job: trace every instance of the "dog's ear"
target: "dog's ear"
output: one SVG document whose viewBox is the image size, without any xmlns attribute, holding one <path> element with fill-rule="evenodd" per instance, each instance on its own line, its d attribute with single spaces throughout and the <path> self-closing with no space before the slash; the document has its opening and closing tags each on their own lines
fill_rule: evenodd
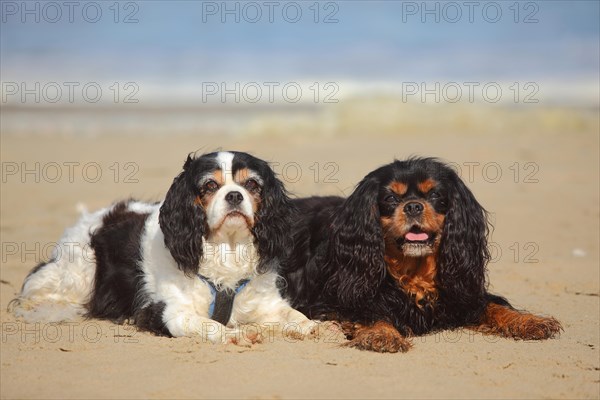
<svg viewBox="0 0 600 400">
<path fill-rule="evenodd" d="M 263 181 L 260 206 L 255 217 L 255 224 L 252 230 L 255 238 L 255 243 L 258 249 L 259 261 L 258 272 L 265 272 L 273 268 L 279 270 L 282 263 L 284 263 L 293 246 L 291 234 L 291 219 L 294 209 L 283 183 L 277 178 L 266 162 L 261 173 Z"/>
<path fill-rule="evenodd" d="M 466 318 L 471 311 L 478 313 L 476 309 L 485 303 L 486 283 L 486 265 L 490 258 L 487 239 L 489 230 L 488 218 L 485 210 L 477 201 L 471 192 L 453 171 L 449 171 L 451 184 L 449 194 L 449 209 L 446 215 L 439 252 L 438 263 L 438 274 L 436 279 L 439 283 L 441 292 L 450 309 L 456 310 Z"/>
<path fill-rule="evenodd" d="M 159 220 L 160 227 L 164 236 L 164 242 L 178 266 L 187 276 L 193 276 L 198 273 L 200 260 L 203 254 L 203 238 L 207 230 L 205 209 L 197 199 L 198 191 L 193 181 L 194 174 L 192 170 L 194 159 L 188 156 L 181 173 L 175 178 L 160 209 Z"/>
<path fill-rule="evenodd" d="M 331 227 L 331 235 L 326 257 L 325 268 L 330 269 L 331 279 L 325 284 L 325 289 L 329 296 L 333 296 L 345 306 L 350 307 L 356 307 L 371 299 L 377 292 L 385 276 L 384 253 L 384 243 L 381 225 L 378 203 L 379 183 L 372 177 L 367 177 L 360 182 L 355 190 L 346 200 L 334 216 Z"/>
</svg>

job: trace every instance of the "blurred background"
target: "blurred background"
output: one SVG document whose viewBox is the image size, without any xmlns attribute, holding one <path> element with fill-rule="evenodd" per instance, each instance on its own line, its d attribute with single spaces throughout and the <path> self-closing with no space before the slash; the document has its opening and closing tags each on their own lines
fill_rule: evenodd
<svg viewBox="0 0 600 400">
<path fill-rule="evenodd" d="M 178 133 L 244 135 L 250 134 L 305 135 L 364 133 L 396 133 L 446 129 L 484 131 L 490 128 L 489 111 L 501 112 L 504 121 L 492 129 L 510 129 L 525 123 L 535 128 L 540 124 L 556 130 L 588 123 L 585 113 L 575 115 L 572 108 L 594 110 L 592 120 L 599 104 L 599 1 L 486 1 L 464 2 L 440 1 L 303 1 L 289 2 L 215 1 L 109 1 L 85 2 L 2 1 L 1 69 L 2 91 L 2 133 L 95 135 L 111 133 L 154 134 Z M 428 118 L 433 107 L 441 124 Z M 534 111 L 533 118 L 523 118 L 523 109 Z M 541 109 L 554 109 L 554 114 L 540 115 Z"/>
</svg>

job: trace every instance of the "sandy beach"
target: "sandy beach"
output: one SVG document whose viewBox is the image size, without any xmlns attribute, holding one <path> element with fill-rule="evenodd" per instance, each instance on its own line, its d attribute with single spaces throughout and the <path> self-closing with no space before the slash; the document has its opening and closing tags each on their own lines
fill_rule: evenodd
<svg viewBox="0 0 600 400">
<path fill-rule="evenodd" d="M 267 399 L 290 398 L 529 398 L 594 399 L 600 395 L 599 145 L 597 112 L 590 125 L 547 129 L 531 123 L 527 129 L 490 129 L 479 134 L 470 129 L 424 129 L 402 134 L 361 132 L 360 115 L 355 115 L 354 130 L 342 127 L 348 134 L 313 135 L 302 133 L 302 125 L 288 135 L 222 136 L 206 134 L 121 135 L 117 132 L 93 137 L 3 134 L 1 141 L 2 177 L 0 230 L 2 247 L 0 314 L 2 324 L 0 390 L 1 398 L 238 398 Z M 341 347 L 343 341 L 326 335 L 316 340 L 299 341 L 276 336 L 250 348 L 204 343 L 198 338 L 166 338 L 138 332 L 132 327 L 91 320 L 65 325 L 35 325 L 19 322 L 6 310 L 31 267 L 47 258 L 64 229 L 76 221 L 78 204 L 93 210 L 127 197 L 153 201 L 162 199 L 189 151 L 244 150 L 271 162 L 294 195 L 349 194 L 358 180 L 377 166 L 412 155 L 436 156 L 453 163 L 483 206 L 492 213 L 494 261 L 489 266 L 490 289 L 509 298 L 517 307 L 558 318 L 565 329 L 559 338 L 541 342 L 523 342 L 484 336 L 470 331 L 445 332 L 412 339 L 415 347 L 405 354 L 377 354 Z"/>
</svg>

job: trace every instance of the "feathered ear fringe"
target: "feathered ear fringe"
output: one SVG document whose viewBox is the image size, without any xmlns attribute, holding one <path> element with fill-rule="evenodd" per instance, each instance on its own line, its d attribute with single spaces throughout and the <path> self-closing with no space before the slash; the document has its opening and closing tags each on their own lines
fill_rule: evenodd
<svg viewBox="0 0 600 400">
<path fill-rule="evenodd" d="M 293 244 L 291 234 L 291 219 L 294 208 L 290 200 L 282 182 L 277 178 L 268 165 L 263 174 L 263 188 L 260 208 L 255 217 L 256 222 L 253 228 L 253 232 L 260 259 L 258 270 L 259 273 L 263 273 L 269 270 L 279 270 L 281 265 L 285 261 L 292 249 Z"/>
<path fill-rule="evenodd" d="M 369 300 L 376 294 L 385 276 L 384 251 L 384 244 L 378 204 L 379 183 L 372 178 L 367 177 L 360 182 L 354 192 L 348 197 L 334 217 L 331 229 L 331 234 L 325 267 L 331 270 L 331 279 L 327 282 L 325 289 L 328 294 L 334 297 L 346 307 L 356 307 Z"/>
<path fill-rule="evenodd" d="M 486 266 L 490 258 L 487 240 L 489 229 L 488 217 L 486 212 L 473 195 L 456 174 L 452 172 L 453 188 L 449 201 L 449 210 L 446 216 L 439 252 L 437 282 L 449 308 L 469 319 L 482 310 L 478 310 L 485 305 L 486 283 Z"/>
<path fill-rule="evenodd" d="M 194 276 L 198 271 L 203 252 L 203 237 L 207 231 L 206 222 L 206 216 L 203 206 L 196 201 L 197 194 L 191 179 L 191 163 L 195 160 L 189 155 L 182 171 L 174 180 L 160 209 L 159 224 L 164 236 L 164 243 L 177 263 L 179 268 L 188 276 Z"/>
</svg>

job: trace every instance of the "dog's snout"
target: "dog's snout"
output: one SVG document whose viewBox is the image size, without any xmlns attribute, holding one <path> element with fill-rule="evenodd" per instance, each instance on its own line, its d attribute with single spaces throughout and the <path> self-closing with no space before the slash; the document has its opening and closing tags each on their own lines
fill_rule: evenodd
<svg viewBox="0 0 600 400">
<path fill-rule="evenodd" d="M 239 204 L 243 201 L 243 195 L 238 191 L 232 191 L 226 194 L 225 201 L 231 205 L 235 206 Z"/>
<path fill-rule="evenodd" d="M 420 215 L 423 211 L 424 208 L 422 204 L 417 202 L 410 202 L 405 205 L 403 209 L 405 214 L 408 216 L 416 216 Z"/>
</svg>

